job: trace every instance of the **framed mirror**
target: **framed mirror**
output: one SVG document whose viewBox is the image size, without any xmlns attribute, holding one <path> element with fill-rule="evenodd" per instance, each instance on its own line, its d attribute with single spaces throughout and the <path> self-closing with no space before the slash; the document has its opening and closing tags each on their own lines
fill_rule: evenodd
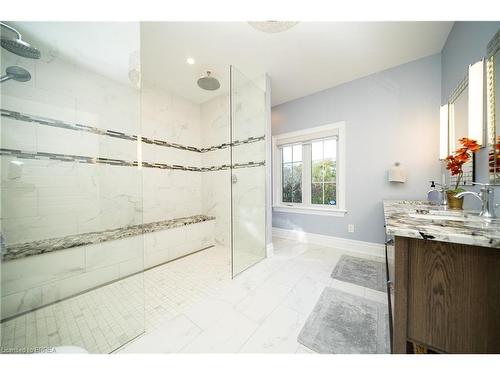
<svg viewBox="0 0 500 375">
<path fill-rule="evenodd" d="M 488 164 L 490 183 L 496 185 L 500 185 L 500 79 L 500 29 L 488 44 L 487 49 L 487 136 L 488 158 Z"/>
<path fill-rule="evenodd" d="M 448 147 L 449 154 L 451 154 L 457 150 L 460 146 L 459 139 L 469 136 L 469 94 L 468 73 L 454 90 L 449 98 L 448 107 L 448 138 L 449 142 Z M 471 185 L 474 180 L 474 157 L 470 161 L 463 165 L 463 177 L 460 185 Z M 457 176 L 450 176 L 450 187 L 456 184 Z"/>
</svg>

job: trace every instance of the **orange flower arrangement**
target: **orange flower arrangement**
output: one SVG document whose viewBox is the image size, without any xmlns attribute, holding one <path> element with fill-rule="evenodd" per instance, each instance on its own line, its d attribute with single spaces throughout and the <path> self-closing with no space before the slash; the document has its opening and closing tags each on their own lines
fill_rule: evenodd
<svg viewBox="0 0 500 375">
<path fill-rule="evenodd" d="M 463 165 L 469 161 L 473 153 L 474 153 L 480 149 L 480 147 L 477 142 L 477 141 L 466 138 L 458 139 L 462 146 L 458 149 L 451 155 L 447 156 L 446 160 L 447 164 L 446 168 L 450 171 L 453 176 L 458 175 L 456 185 L 454 190 L 457 191 L 463 175 L 463 171 L 462 169 Z"/>
</svg>

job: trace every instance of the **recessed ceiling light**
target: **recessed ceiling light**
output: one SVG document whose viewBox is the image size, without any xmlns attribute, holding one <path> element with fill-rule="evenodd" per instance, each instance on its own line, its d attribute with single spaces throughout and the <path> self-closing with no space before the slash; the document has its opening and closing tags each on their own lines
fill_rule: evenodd
<svg viewBox="0 0 500 375">
<path fill-rule="evenodd" d="M 249 20 L 248 24 L 254 28 L 262 32 L 269 33 L 277 33 L 285 31 L 299 23 L 296 21 L 272 21 L 250 22 Z"/>
<path fill-rule="evenodd" d="M 187 63 L 191 65 L 195 64 L 195 59 L 191 57 L 188 57 L 186 61 Z"/>
</svg>

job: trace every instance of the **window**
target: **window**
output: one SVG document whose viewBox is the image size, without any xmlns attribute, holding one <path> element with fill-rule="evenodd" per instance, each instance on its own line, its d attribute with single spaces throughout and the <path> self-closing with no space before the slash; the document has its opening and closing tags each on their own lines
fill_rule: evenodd
<svg viewBox="0 0 500 375">
<path fill-rule="evenodd" d="M 336 205 L 336 158 L 336 145 L 337 139 L 324 139 L 326 140 L 313 141 L 311 147 L 311 203 L 314 204 L 319 204 Z"/>
<path fill-rule="evenodd" d="M 282 148 L 282 201 L 289 203 L 302 203 L 302 145 L 290 145 Z"/>
<path fill-rule="evenodd" d="M 296 132 L 288 133 L 273 137 L 274 203 L 273 208 L 278 211 L 319 214 L 341 216 L 345 215 L 345 193 L 344 189 L 345 179 L 345 147 L 345 123 L 337 123 Z"/>
</svg>

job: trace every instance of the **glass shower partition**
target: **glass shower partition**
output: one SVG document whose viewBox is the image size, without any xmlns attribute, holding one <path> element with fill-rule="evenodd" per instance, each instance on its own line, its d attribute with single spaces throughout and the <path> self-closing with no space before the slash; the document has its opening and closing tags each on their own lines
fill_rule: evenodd
<svg viewBox="0 0 500 375">
<path fill-rule="evenodd" d="M 266 254 L 266 230 L 265 161 L 266 157 L 265 138 L 266 115 L 265 104 L 265 78 L 253 80 L 248 78 L 232 65 L 230 69 L 231 149 L 231 224 L 232 273 L 233 277 L 265 258 Z"/>
<path fill-rule="evenodd" d="M 27 41 L 41 51 L 41 59 L 29 59 L 1 48 L 1 72 L 10 66 L 19 66 L 30 72 L 31 80 L 24 82 L 9 80 L 1 83 L 1 227 L 2 233 L 1 288 L 1 347 L 3 353 L 29 353 L 35 351 L 52 351 L 54 347 L 73 346 L 91 353 L 110 353 L 143 332 L 145 309 L 143 275 L 144 266 L 141 149 L 141 132 L 139 72 L 140 31 L 139 23 L 117 23 L 13 22 L 8 24 L 19 30 Z M 9 30 L 2 28 L 2 37 L 13 38 Z"/>
</svg>

